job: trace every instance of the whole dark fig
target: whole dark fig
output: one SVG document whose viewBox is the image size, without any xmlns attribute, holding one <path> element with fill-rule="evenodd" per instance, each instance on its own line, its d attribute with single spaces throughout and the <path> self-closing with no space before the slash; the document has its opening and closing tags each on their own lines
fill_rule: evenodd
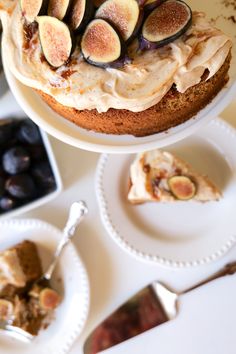
<svg viewBox="0 0 236 354">
<path fill-rule="evenodd" d="M 3 196 L 0 200 L 0 208 L 4 211 L 9 211 L 13 209 L 17 206 L 18 206 L 18 204 L 17 200 L 10 196 Z"/>
<path fill-rule="evenodd" d="M 28 119 L 27 120 L 23 120 L 20 124 L 19 128 L 18 129 L 17 136 L 20 142 L 30 144 L 38 144 L 42 143 L 42 141 L 41 134 L 40 134 L 38 126 L 32 121 Z"/>
<path fill-rule="evenodd" d="M 36 194 L 36 188 L 35 184 L 33 180 L 29 175 L 25 174 L 21 174 L 13 176 L 12 176 L 8 178 L 6 182 L 5 187 L 8 193 L 12 196 L 18 199 L 29 199 L 33 198 Z"/>
<path fill-rule="evenodd" d="M 50 165 L 48 161 L 42 161 L 32 166 L 31 171 L 32 176 L 33 176 L 36 183 L 41 189 L 46 190 L 48 191 L 53 190 L 56 188 L 56 184 L 54 176 Z"/>
<path fill-rule="evenodd" d="M 4 171 L 12 175 L 20 173 L 25 171 L 29 168 L 30 164 L 30 157 L 29 153 L 25 149 L 20 146 L 15 146 L 17 147 L 13 147 L 5 152 L 2 158 L 3 167 Z"/>
<path fill-rule="evenodd" d="M 36 161 L 45 159 L 47 155 L 46 156 L 46 152 L 44 146 L 39 144 L 40 145 L 28 145 L 26 148 L 29 154 L 30 154 L 31 160 L 36 160 Z"/>
</svg>

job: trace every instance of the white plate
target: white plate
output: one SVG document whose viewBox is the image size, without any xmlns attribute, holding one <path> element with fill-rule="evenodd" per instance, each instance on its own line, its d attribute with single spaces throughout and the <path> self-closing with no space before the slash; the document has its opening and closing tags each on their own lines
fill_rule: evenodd
<svg viewBox="0 0 236 354">
<path fill-rule="evenodd" d="M 96 176 L 96 189 L 102 220 L 107 231 L 110 235 L 125 251 L 142 260 L 155 262 L 176 267 L 185 267 L 208 263 L 224 255 L 236 242 L 236 220 L 235 216 L 236 204 L 236 131 L 218 118 L 208 124 L 205 128 L 193 136 L 167 148 L 187 161 L 201 173 L 209 176 L 223 192 L 223 198 L 218 202 L 198 203 L 193 201 L 170 203 L 148 203 L 141 205 L 132 205 L 128 203 L 127 196 L 130 165 L 135 155 L 102 155 L 98 164 Z"/>
<path fill-rule="evenodd" d="M 42 330 L 38 336 L 30 343 L 25 344 L 13 339 L 0 334 L 0 353 L 9 354 L 33 354 L 63 354 L 68 353 L 71 346 L 75 339 L 81 332 L 87 318 L 89 306 L 89 285 L 86 271 L 83 264 L 74 248 L 72 244 L 69 244 L 64 251 L 56 268 L 52 283 L 53 287 L 63 294 L 63 298 L 62 302 L 55 313 L 55 318 L 46 330 Z M 46 268 L 50 261 L 52 255 L 58 242 L 63 234 L 55 227 L 39 220 L 33 219 L 17 219 L 15 220 L 0 222 L 0 250 L 3 250 L 26 239 L 31 240 L 36 242 L 39 249 L 40 257 L 42 261 L 43 268 Z"/>
<path fill-rule="evenodd" d="M 132 136 L 120 136 L 101 134 L 87 131 L 76 126 L 60 116 L 50 109 L 32 89 L 21 84 L 10 72 L 7 67 L 7 62 L 4 63 L 7 79 L 10 87 L 18 102 L 29 117 L 50 134 L 62 141 L 69 144 L 86 150 L 98 152 L 121 153 L 131 153 L 166 146 L 174 143 L 188 136 L 193 133 L 212 118 L 216 117 L 230 102 L 234 97 L 236 93 L 236 46 L 234 46 L 233 54 L 234 56 L 231 67 L 231 82 L 211 103 L 194 118 L 190 119 L 185 123 L 169 130 L 168 133 L 160 133 L 146 137 L 136 138 Z M 201 0 L 197 1 L 193 0 L 189 2 L 193 9 L 203 10 L 211 17 L 218 18 L 217 25 L 231 35 L 232 39 L 236 42 L 235 31 L 235 25 L 232 21 L 226 20 L 222 17 L 228 18 L 234 13 L 231 6 L 228 7 L 222 6 L 218 0 L 211 1 Z M 4 52 L 3 54 L 3 62 L 4 60 Z"/>
</svg>

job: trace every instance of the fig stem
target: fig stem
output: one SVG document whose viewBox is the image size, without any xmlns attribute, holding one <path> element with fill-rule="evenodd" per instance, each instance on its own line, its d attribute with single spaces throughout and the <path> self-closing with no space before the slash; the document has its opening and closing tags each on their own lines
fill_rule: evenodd
<svg viewBox="0 0 236 354">
<path fill-rule="evenodd" d="M 59 258 L 64 248 L 68 243 L 74 235 L 76 229 L 83 219 L 88 212 L 88 209 L 85 202 L 83 201 L 78 201 L 80 202 L 75 202 L 71 205 L 69 213 L 69 216 L 65 227 L 63 231 L 63 236 L 58 245 L 54 255 L 51 263 L 48 268 L 44 273 L 40 280 L 45 280 L 49 281 L 51 278 L 56 265 Z"/>
</svg>

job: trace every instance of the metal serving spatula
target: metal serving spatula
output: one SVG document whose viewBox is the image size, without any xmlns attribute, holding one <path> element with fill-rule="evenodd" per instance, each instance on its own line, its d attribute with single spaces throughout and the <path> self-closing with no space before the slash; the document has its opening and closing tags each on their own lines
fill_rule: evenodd
<svg viewBox="0 0 236 354">
<path fill-rule="evenodd" d="M 152 283 L 136 294 L 120 307 L 111 315 L 100 324 L 90 335 L 87 339 L 84 345 L 84 354 L 95 354 L 101 351 L 109 348 L 170 320 L 174 319 L 177 315 L 178 311 L 178 300 L 179 296 L 189 292 L 207 283 L 224 276 L 234 274 L 236 271 L 236 261 L 227 265 L 222 269 L 213 275 L 194 286 L 178 293 L 171 290 L 160 282 L 156 281 Z"/>
</svg>

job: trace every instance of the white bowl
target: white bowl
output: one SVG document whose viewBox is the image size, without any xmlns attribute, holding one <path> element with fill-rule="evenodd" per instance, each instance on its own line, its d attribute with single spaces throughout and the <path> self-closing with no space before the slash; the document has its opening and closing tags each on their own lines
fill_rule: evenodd
<svg viewBox="0 0 236 354">
<path fill-rule="evenodd" d="M 44 204 L 50 201 L 60 194 L 62 190 L 62 183 L 58 167 L 47 135 L 41 128 L 40 131 L 42 138 L 46 151 L 52 170 L 55 179 L 56 185 L 55 190 L 46 195 L 39 198 L 24 205 L 10 211 L 0 214 L 0 220 L 7 218 L 14 217 L 27 212 Z M 3 74 L 0 74 L 0 120 L 14 117 L 18 119 L 23 118 L 27 118 L 20 108 L 17 104 L 13 96 L 9 90 Z"/>
<path fill-rule="evenodd" d="M 134 153 L 159 147 L 163 147 L 174 143 L 194 133 L 211 119 L 219 115 L 236 95 L 236 48 L 235 25 L 233 21 L 225 20 L 236 13 L 230 5 L 227 9 L 217 0 L 205 1 L 207 0 L 191 0 L 190 4 L 193 10 L 202 10 L 206 12 L 210 18 L 218 18 L 217 25 L 230 35 L 234 42 L 233 57 L 230 73 L 231 80 L 228 84 L 207 107 L 199 112 L 196 116 L 184 123 L 170 129 L 166 132 L 138 138 L 128 135 L 117 136 L 97 133 L 80 128 L 57 114 L 44 103 L 40 97 L 29 87 L 23 85 L 13 76 L 8 67 L 3 53 L 3 62 L 8 82 L 11 89 L 16 99 L 28 116 L 49 133 L 64 142 L 79 148 L 96 152 L 121 153 Z M 5 47 L 5 38 L 3 37 L 2 46 Z"/>
</svg>

